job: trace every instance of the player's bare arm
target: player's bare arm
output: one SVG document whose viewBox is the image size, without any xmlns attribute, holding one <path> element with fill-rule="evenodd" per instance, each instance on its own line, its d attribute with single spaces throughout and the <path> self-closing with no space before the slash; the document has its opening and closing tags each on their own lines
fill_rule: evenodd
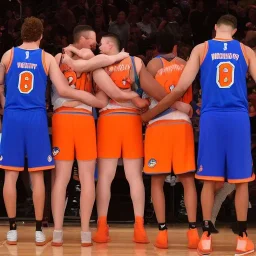
<svg viewBox="0 0 256 256">
<path fill-rule="evenodd" d="M 152 109 L 151 109 L 142 115 L 142 121 L 147 122 L 153 118 L 173 105 L 176 101 L 182 97 L 194 80 L 199 70 L 200 66 L 200 59 L 203 57 L 201 56 L 204 52 L 204 44 L 200 44 L 194 48 L 188 61 L 184 69 L 178 84 L 171 93 L 166 96 Z"/>
<path fill-rule="evenodd" d="M 124 91 L 117 87 L 107 73 L 102 69 L 98 69 L 93 72 L 93 78 L 95 83 L 96 83 L 100 90 L 104 91 L 108 96 L 110 98 L 116 101 L 131 100 L 136 97 L 138 97 L 138 94 L 132 91 Z"/>
<path fill-rule="evenodd" d="M 49 68 L 49 75 L 52 82 L 56 88 L 56 89 L 58 93 L 61 97 L 71 98 L 82 102 L 88 105 L 93 107 L 102 108 L 105 106 L 104 103 L 99 100 L 93 95 L 90 93 L 84 91 L 76 90 L 70 87 L 67 80 L 63 74 L 60 70 L 58 65 L 55 59 L 52 55 L 48 54 L 46 54 L 46 59 L 47 65 Z"/>
<path fill-rule="evenodd" d="M 248 66 L 249 72 L 255 82 L 256 82 L 256 56 L 255 52 L 250 48 L 251 47 L 245 46 L 246 53 L 248 60 Z"/>
<path fill-rule="evenodd" d="M 78 49 L 71 44 L 72 45 L 70 45 L 63 49 L 65 54 L 66 52 L 70 57 L 73 53 L 73 55 L 77 55 L 78 57 L 83 59 L 86 60 L 93 58 L 95 56 L 93 52 L 89 49 L 84 48 L 82 49 Z"/>
<path fill-rule="evenodd" d="M 104 54 L 100 54 L 88 60 L 83 59 L 77 60 L 75 60 L 71 58 L 66 54 L 64 55 L 63 62 L 64 63 L 65 63 L 72 68 L 71 69 L 75 71 L 80 73 L 85 72 L 90 72 L 95 70 L 99 68 L 106 67 L 115 63 L 116 62 L 120 61 L 129 56 L 129 54 L 125 52 L 120 52 L 119 54 L 115 55 L 111 55 L 109 56 Z"/>
<path fill-rule="evenodd" d="M 5 104 L 4 88 L 4 84 L 5 74 L 8 68 L 10 62 L 11 56 L 11 50 L 8 50 L 2 57 L 0 67 L 0 102 L 3 109 Z"/>
</svg>

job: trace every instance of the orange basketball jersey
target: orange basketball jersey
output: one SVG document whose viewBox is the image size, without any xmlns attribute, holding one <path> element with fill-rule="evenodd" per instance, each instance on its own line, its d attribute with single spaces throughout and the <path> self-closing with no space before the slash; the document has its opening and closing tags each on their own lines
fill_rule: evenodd
<svg viewBox="0 0 256 256">
<path fill-rule="evenodd" d="M 157 73 L 155 77 L 156 80 L 163 86 L 167 93 L 171 93 L 171 92 L 176 86 L 177 85 L 181 75 L 185 66 L 178 58 L 175 58 L 170 61 L 166 60 L 165 58 L 159 57 L 159 58 L 162 62 L 163 66 Z M 181 101 L 188 104 L 192 101 L 192 86 L 189 87 L 189 88 L 180 101 Z"/>
</svg>

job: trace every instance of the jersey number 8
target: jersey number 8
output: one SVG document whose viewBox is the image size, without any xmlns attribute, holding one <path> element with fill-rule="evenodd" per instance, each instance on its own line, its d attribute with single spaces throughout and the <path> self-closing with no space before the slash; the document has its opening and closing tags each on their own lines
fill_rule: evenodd
<svg viewBox="0 0 256 256">
<path fill-rule="evenodd" d="M 220 62 L 217 67 L 216 82 L 219 88 L 226 89 L 224 88 L 229 88 L 233 85 L 234 81 L 234 76 L 235 66 L 230 62 Z"/>
<path fill-rule="evenodd" d="M 29 71 L 24 71 L 20 73 L 19 78 L 19 83 L 18 88 L 20 92 L 20 93 L 24 94 L 28 94 L 33 90 L 34 82 L 34 74 Z"/>
</svg>

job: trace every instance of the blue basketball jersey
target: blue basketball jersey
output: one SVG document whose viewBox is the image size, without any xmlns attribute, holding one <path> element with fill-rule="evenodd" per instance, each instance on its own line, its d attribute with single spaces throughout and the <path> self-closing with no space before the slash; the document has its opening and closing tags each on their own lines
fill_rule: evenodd
<svg viewBox="0 0 256 256">
<path fill-rule="evenodd" d="M 205 44 L 208 44 L 208 50 L 203 61 L 200 74 L 202 93 L 202 108 L 201 113 L 209 111 L 241 111 L 248 112 L 247 88 L 246 81 L 246 75 L 248 67 L 240 42 L 235 40 L 227 41 L 210 40 Z"/>
<path fill-rule="evenodd" d="M 5 78 L 6 94 L 6 102 L 5 109 L 19 109 L 23 110 L 34 109 L 46 109 L 46 99 L 47 76 L 47 72 L 44 63 L 45 52 L 41 49 L 30 50 L 26 50 L 19 48 L 12 48 L 12 58 L 9 69 L 7 73 Z"/>
</svg>

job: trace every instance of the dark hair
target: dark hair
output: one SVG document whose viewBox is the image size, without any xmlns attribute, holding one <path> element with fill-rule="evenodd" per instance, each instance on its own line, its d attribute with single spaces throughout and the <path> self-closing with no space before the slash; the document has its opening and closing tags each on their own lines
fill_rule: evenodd
<svg viewBox="0 0 256 256">
<path fill-rule="evenodd" d="M 94 31 L 92 27 L 87 25 L 79 25 L 75 27 L 73 31 L 73 38 L 74 42 L 77 42 L 81 36 L 81 34 L 85 32 Z"/>
<path fill-rule="evenodd" d="M 158 32 L 156 35 L 156 45 L 159 52 L 160 53 L 168 53 L 172 52 L 174 47 L 176 44 L 175 36 L 173 34 L 166 32 Z"/>
<path fill-rule="evenodd" d="M 217 22 L 217 25 L 226 25 L 230 26 L 234 29 L 238 28 L 237 27 L 237 20 L 235 16 L 228 14 L 226 15 L 224 15 L 219 18 Z"/>
<path fill-rule="evenodd" d="M 21 28 L 21 38 L 23 42 L 35 42 L 39 40 L 43 34 L 43 25 L 40 19 L 33 17 L 28 17 L 30 18 L 26 18 Z"/>
<path fill-rule="evenodd" d="M 118 51 L 121 51 L 122 49 L 122 43 L 118 35 L 117 35 L 113 33 L 107 33 L 107 34 L 102 36 L 102 38 L 109 38 L 113 39 L 113 40 L 116 45 L 118 49 Z"/>
</svg>

